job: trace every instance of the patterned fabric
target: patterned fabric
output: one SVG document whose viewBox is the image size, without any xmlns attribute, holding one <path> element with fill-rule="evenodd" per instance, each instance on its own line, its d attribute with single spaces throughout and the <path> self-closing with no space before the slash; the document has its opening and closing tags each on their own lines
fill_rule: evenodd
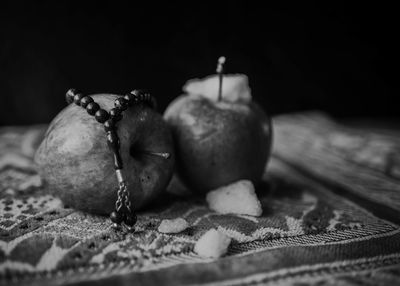
<svg viewBox="0 0 400 286">
<path fill-rule="evenodd" d="M 305 113 L 288 116 L 276 117 L 274 121 L 275 133 L 275 141 L 274 150 L 275 154 L 290 163 L 305 169 L 310 173 L 327 181 L 333 181 L 351 193 L 394 210 L 400 211 L 400 133 L 371 132 L 345 127 L 336 123 L 319 113 Z"/>
<path fill-rule="evenodd" d="M 380 281 L 389 284 L 400 281 L 400 230 L 398 225 L 379 218 L 344 197 L 336 195 L 323 185 L 305 176 L 275 157 L 270 162 L 264 184 L 256 190 L 263 207 L 263 215 L 259 218 L 242 215 L 221 215 L 209 210 L 203 197 L 164 194 L 146 212 L 139 213 L 137 231 L 131 235 L 112 230 L 108 218 L 78 212 L 64 205 L 59 199 L 49 195 L 32 162 L 32 157 L 45 129 L 44 125 L 26 128 L 4 128 L 0 130 L 0 285 L 37 285 L 81 283 L 85 285 L 94 283 L 115 284 L 176 285 L 189 284 L 236 285 L 246 284 L 301 285 L 356 285 L 361 282 Z M 193 245 L 203 233 L 212 228 L 219 229 L 233 239 L 227 255 L 219 260 L 200 257 L 193 252 Z M 183 217 L 189 222 L 190 228 L 180 234 L 170 235 L 159 233 L 157 229 L 161 219 Z"/>
</svg>

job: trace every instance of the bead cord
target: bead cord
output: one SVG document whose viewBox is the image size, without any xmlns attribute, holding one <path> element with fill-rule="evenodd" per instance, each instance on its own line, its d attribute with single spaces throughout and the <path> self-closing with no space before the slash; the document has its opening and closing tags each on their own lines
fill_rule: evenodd
<svg viewBox="0 0 400 286">
<path fill-rule="evenodd" d="M 114 166 L 119 186 L 117 189 L 117 199 L 115 203 L 115 210 L 109 215 L 115 229 L 119 227 L 123 221 L 129 230 L 132 230 L 137 221 L 137 217 L 132 209 L 131 202 L 129 198 L 129 193 L 126 182 L 122 174 L 123 164 L 120 152 L 120 141 L 117 132 L 117 128 L 116 124 L 123 118 L 122 112 L 126 110 L 127 108 L 135 105 L 144 104 L 152 108 L 156 108 L 156 102 L 154 97 L 142 90 L 135 90 L 123 96 L 117 98 L 114 102 L 114 107 L 108 112 L 100 107 L 90 96 L 81 93 L 75 89 L 72 88 L 67 91 L 65 96 L 68 104 L 74 103 L 86 109 L 89 114 L 95 117 L 96 121 L 103 124 L 106 133 L 107 143 L 109 148 L 112 153 L 113 157 Z M 160 157 L 169 158 L 169 153 L 157 153 L 156 151 L 155 155 L 164 154 Z"/>
</svg>

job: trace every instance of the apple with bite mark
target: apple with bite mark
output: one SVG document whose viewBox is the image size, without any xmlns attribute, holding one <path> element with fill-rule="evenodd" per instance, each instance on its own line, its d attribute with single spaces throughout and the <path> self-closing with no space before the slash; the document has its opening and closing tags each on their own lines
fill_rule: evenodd
<svg viewBox="0 0 400 286">
<path fill-rule="evenodd" d="M 223 79 L 215 75 L 199 80 L 191 80 L 183 87 L 185 94 L 175 99 L 166 109 L 164 117 L 172 128 L 176 149 L 178 173 L 183 182 L 193 189 L 199 192 L 206 192 L 242 179 L 247 179 L 256 184 L 260 181 L 264 172 L 271 148 L 272 128 L 270 119 L 259 105 L 251 100 L 251 95 L 247 77 L 243 75 L 224 75 Z"/>
<path fill-rule="evenodd" d="M 98 123 L 95 118 L 87 113 L 85 109 L 75 104 L 71 104 L 56 116 L 49 126 L 44 138 L 35 155 L 35 160 L 40 174 L 47 184 L 50 192 L 61 199 L 65 204 L 77 209 L 97 214 L 108 214 L 114 210 L 117 197 L 118 182 L 114 167 L 113 154 L 108 147 L 106 135 L 103 124 Z M 127 182 L 132 206 L 134 210 L 142 208 L 164 190 L 172 177 L 175 159 L 173 141 L 170 128 L 159 113 L 144 105 L 135 105 L 124 111 L 122 120 L 116 125 L 120 144 L 120 153 L 123 164 L 122 172 Z M 98 94 L 90 96 L 104 109 L 109 110 L 114 107 L 114 102 L 118 95 L 108 94 Z"/>
</svg>

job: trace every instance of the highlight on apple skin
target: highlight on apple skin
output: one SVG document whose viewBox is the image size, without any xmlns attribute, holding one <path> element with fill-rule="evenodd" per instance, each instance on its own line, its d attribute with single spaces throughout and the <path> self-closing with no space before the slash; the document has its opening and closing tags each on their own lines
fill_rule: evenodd
<svg viewBox="0 0 400 286">
<path fill-rule="evenodd" d="M 223 82 L 222 99 L 218 100 L 218 80 L 216 75 L 203 79 L 189 81 L 184 87 L 185 94 L 177 97 L 167 108 L 163 116 L 172 128 L 176 148 L 178 173 L 183 182 L 196 191 L 204 193 L 216 188 L 244 179 L 250 180 L 255 184 L 259 183 L 262 178 L 271 151 L 272 127 L 270 119 L 259 105 L 251 100 L 251 93 L 247 83 L 247 77 L 243 75 L 226 75 Z"/>
<path fill-rule="evenodd" d="M 112 154 L 108 148 L 105 131 L 103 125 L 99 123 L 82 108 L 71 103 L 55 117 L 49 126 L 44 138 L 35 155 L 35 160 L 41 176 L 46 183 L 48 191 L 56 196 L 60 197 L 64 204 L 77 209 L 98 214 L 108 214 L 113 210 L 117 195 L 116 189 L 118 184 L 114 168 Z M 173 174 L 175 161 L 174 146 L 170 128 L 163 119 L 161 115 L 151 109 L 140 105 L 132 107 L 125 111 L 122 119 L 117 125 L 117 132 L 120 139 L 120 150 L 123 163 L 123 172 L 128 184 L 132 206 L 136 210 L 144 207 L 166 188 Z M 99 94 L 91 96 L 103 109 L 110 110 L 114 105 L 114 100 L 119 96 L 111 94 Z M 152 153 L 170 153 L 169 159 L 152 155 Z"/>
</svg>

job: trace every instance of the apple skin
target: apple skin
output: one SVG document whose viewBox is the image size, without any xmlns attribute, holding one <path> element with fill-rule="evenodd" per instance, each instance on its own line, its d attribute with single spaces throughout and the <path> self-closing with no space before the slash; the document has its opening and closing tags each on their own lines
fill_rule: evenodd
<svg viewBox="0 0 400 286">
<path fill-rule="evenodd" d="M 85 109 L 72 103 L 58 114 L 51 123 L 40 146 L 35 155 L 35 160 L 40 174 L 47 184 L 50 192 L 61 199 L 65 204 L 77 209 L 97 214 L 108 214 L 114 210 L 117 197 L 116 189 L 118 185 L 114 167 L 112 153 L 108 148 L 106 136 L 103 125 L 97 122 L 94 117 L 89 115 Z M 175 159 L 173 141 L 170 129 L 160 114 L 147 107 L 141 106 L 133 106 L 124 111 L 122 120 L 117 123 L 117 133 L 120 139 L 120 151 L 123 163 L 123 174 L 128 184 L 132 206 L 136 210 L 142 208 L 166 188 L 173 174 Z M 118 95 L 107 94 L 100 94 L 91 96 L 104 110 L 111 110 Z M 156 156 L 141 154 L 141 149 L 156 152 L 167 152 L 171 154 L 170 159 L 164 159 Z"/>
<path fill-rule="evenodd" d="M 271 149 L 272 132 L 271 121 L 259 105 L 253 102 L 247 103 L 240 102 L 214 101 L 199 95 L 192 94 L 179 96 L 171 103 L 164 113 L 164 117 L 172 128 L 176 146 L 177 164 L 177 170 L 180 177 L 190 188 L 203 193 L 238 180 L 247 179 L 257 184 L 262 178 Z"/>
</svg>

